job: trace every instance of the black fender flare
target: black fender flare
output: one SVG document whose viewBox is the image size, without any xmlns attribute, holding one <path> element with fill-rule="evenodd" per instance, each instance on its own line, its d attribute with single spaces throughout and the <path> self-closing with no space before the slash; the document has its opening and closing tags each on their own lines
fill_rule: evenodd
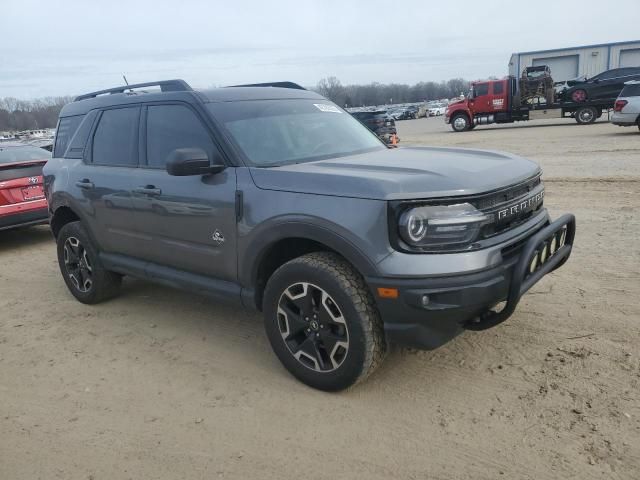
<svg viewBox="0 0 640 480">
<path fill-rule="evenodd" d="M 308 219 L 299 218 L 267 223 L 257 228 L 251 234 L 251 238 L 245 245 L 239 238 L 238 274 L 241 285 L 249 289 L 255 288 L 260 265 L 269 251 L 277 242 L 291 238 L 298 238 L 310 240 L 320 243 L 340 254 L 358 270 L 361 275 L 366 276 L 375 275 L 376 269 L 374 262 L 368 257 L 352 242 L 344 234 L 349 230 L 337 225 L 320 225 Z"/>
</svg>

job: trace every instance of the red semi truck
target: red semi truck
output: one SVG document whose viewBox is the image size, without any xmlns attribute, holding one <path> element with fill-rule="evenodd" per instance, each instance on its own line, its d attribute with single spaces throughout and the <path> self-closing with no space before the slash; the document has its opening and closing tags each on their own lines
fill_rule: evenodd
<svg viewBox="0 0 640 480">
<path fill-rule="evenodd" d="M 552 102 L 548 104 L 544 102 L 539 103 L 521 99 L 518 79 L 512 76 L 499 80 L 480 81 L 472 83 L 470 92 L 465 98 L 450 104 L 445 111 L 445 122 L 451 125 L 452 129 L 457 132 L 472 130 L 477 125 L 483 125 L 495 123 L 509 123 L 546 118 L 560 118 L 573 117 L 580 124 L 590 124 L 600 117 L 604 111 L 613 107 L 614 100 L 609 99 L 578 102 L 566 101 Z"/>
</svg>

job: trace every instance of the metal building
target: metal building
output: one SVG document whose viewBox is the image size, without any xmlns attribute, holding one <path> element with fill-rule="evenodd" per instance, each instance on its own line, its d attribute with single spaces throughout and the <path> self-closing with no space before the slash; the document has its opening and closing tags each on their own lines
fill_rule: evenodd
<svg viewBox="0 0 640 480">
<path fill-rule="evenodd" d="M 528 66 L 549 65 L 554 81 L 563 81 L 582 76 L 591 77 L 609 69 L 634 66 L 640 67 L 640 40 L 582 46 L 578 47 L 516 53 L 512 54 L 509 64 L 509 75 L 519 76 L 524 68 Z"/>
</svg>

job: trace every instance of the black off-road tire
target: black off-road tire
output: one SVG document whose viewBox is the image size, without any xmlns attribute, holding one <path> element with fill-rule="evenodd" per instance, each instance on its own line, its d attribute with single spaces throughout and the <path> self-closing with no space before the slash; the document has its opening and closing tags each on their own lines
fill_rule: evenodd
<svg viewBox="0 0 640 480">
<path fill-rule="evenodd" d="M 585 107 L 580 107 L 575 113 L 575 119 L 578 124 L 583 125 L 591 124 L 595 122 L 598 117 L 598 111 L 595 107 L 587 106 Z"/>
<path fill-rule="evenodd" d="M 60 270 L 64 280 L 71 294 L 79 301 L 86 304 L 95 304 L 117 295 L 121 282 L 122 276 L 113 272 L 106 270 L 99 257 L 95 247 L 81 222 L 77 221 L 65 224 L 60 230 L 57 237 L 57 253 Z M 65 259 L 65 245 L 69 248 L 68 241 L 79 245 L 83 252 L 83 265 L 89 265 L 91 286 L 85 289 L 74 283 L 71 272 Z"/>
<path fill-rule="evenodd" d="M 362 277 L 352 266 L 337 254 L 326 252 L 316 252 L 299 257 L 286 263 L 274 272 L 267 284 L 264 296 L 263 308 L 266 332 L 274 351 L 287 370 L 300 381 L 314 388 L 326 391 L 340 391 L 366 379 L 383 361 L 387 349 L 382 322 L 373 297 Z M 326 293 L 342 313 L 348 333 L 348 348 L 339 366 L 330 371 L 320 371 L 318 365 L 310 366 L 295 357 L 292 349 L 285 341 L 283 331 L 283 319 L 279 306 L 292 286 L 305 283 Z M 287 319 L 287 332 L 293 331 Z M 303 321 L 301 313 L 296 322 Z M 307 336 L 306 329 L 300 333 Z"/>
</svg>

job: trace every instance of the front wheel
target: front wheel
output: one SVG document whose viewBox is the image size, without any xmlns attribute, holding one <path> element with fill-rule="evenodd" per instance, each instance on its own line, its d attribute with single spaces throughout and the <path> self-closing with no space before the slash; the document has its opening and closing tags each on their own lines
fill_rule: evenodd
<svg viewBox="0 0 640 480">
<path fill-rule="evenodd" d="M 65 282 L 69 290 L 76 299 L 85 304 L 95 304 L 115 295 L 121 283 L 121 276 L 105 269 L 91 240 L 81 222 L 77 221 L 68 223 L 62 227 L 57 237 L 57 252 L 59 267 Z"/>
<path fill-rule="evenodd" d="M 367 378 L 383 360 L 386 348 L 382 323 L 373 298 L 363 279 L 353 267 L 336 254 L 325 252 L 316 252 L 291 260 L 279 268 L 268 281 L 264 297 L 265 329 L 273 350 L 289 372 L 302 382 L 314 388 L 327 391 L 337 391 L 345 389 Z"/>
<path fill-rule="evenodd" d="M 593 107 L 580 107 L 575 113 L 575 118 L 577 123 L 582 125 L 591 124 L 595 122 L 598 115 L 598 111 Z"/>
<path fill-rule="evenodd" d="M 461 132 L 469 130 L 471 123 L 468 116 L 465 114 L 455 114 L 451 120 L 451 125 L 452 129 L 456 132 Z"/>
</svg>

